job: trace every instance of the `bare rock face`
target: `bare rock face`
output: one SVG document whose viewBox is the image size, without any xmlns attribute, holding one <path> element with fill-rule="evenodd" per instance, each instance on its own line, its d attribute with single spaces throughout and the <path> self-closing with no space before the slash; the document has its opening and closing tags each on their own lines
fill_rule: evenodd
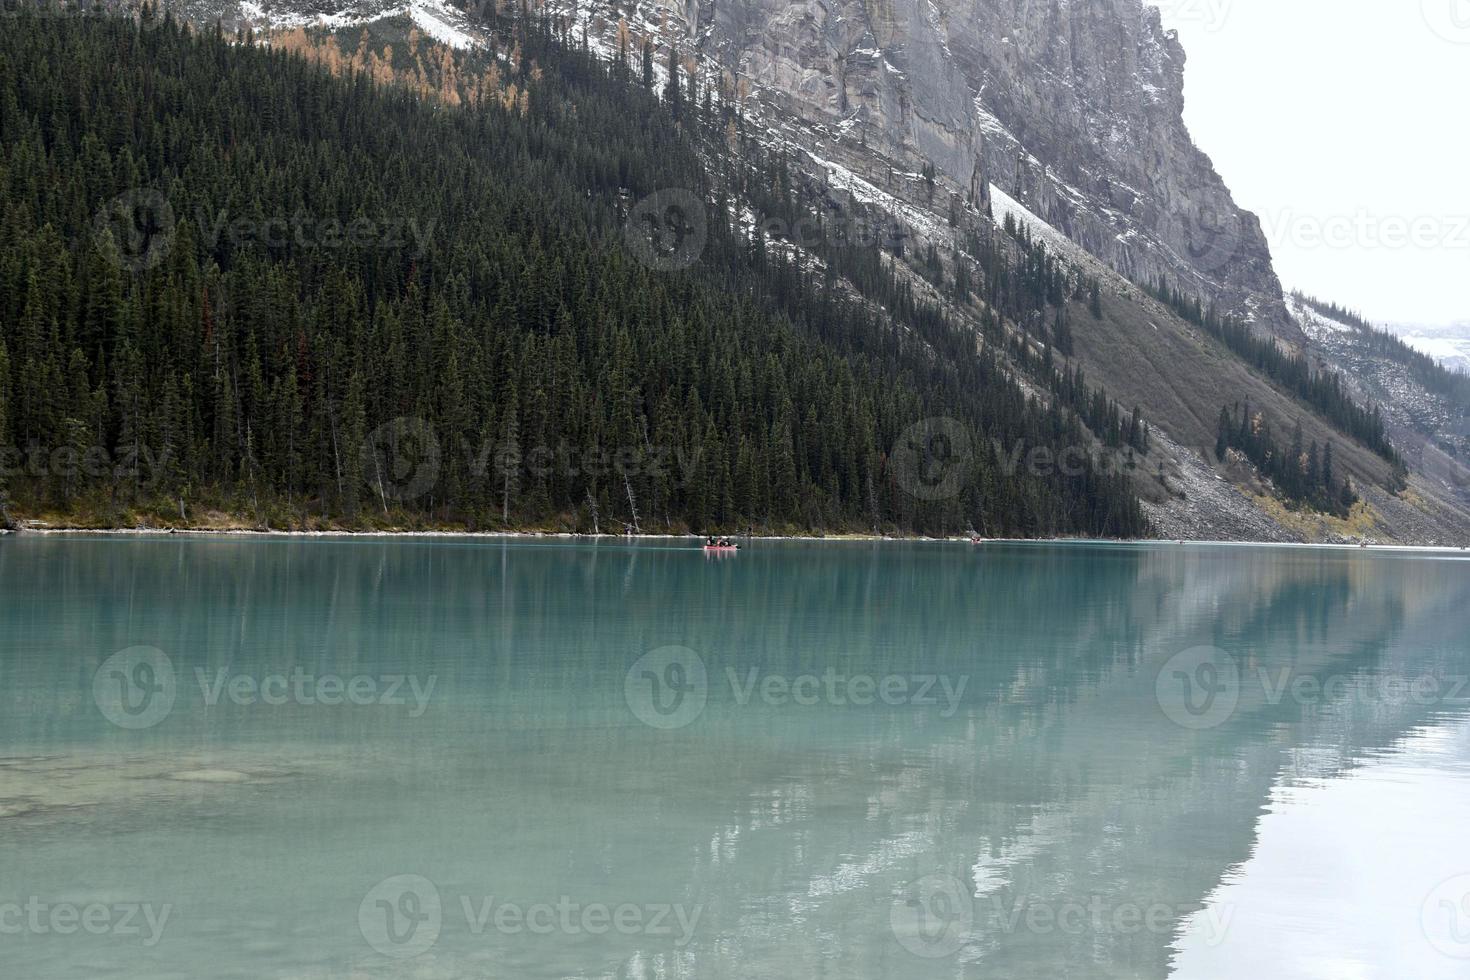
<svg viewBox="0 0 1470 980">
<path fill-rule="evenodd" d="M 569 19 L 597 50 L 611 54 L 624 28 L 636 44 L 652 40 L 662 64 L 670 47 L 699 58 L 706 79 L 722 76 L 734 90 L 749 91 L 744 103 L 751 118 L 782 140 L 853 170 L 891 194 L 917 204 L 922 185 L 914 172 L 931 162 L 946 189 L 983 210 L 991 183 L 1124 276 L 1149 285 L 1160 279 L 1253 321 L 1262 330 L 1295 344 L 1305 339 L 1287 310 L 1258 219 L 1236 205 L 1207 156 L 1195 147 L 1182 121 L 1184 53 L 1174 33 L 1163 30 L 1157 9 L 1136 0 L 528 0 L 532 9 Z M 477 43 L 472 8 L 488 0 L 168 0 L 206 24 L 218 17 L 269 26 L 364 23 L 404 15 L 432 36 L 466 47 Z"/>
<path fill-rule="evenodd" d="M 1194 146 L 1182 120 L 1184 52 L 1174 33 L 1163 30 L 1157 10 L 1136 0 L 695 0 L 673 13 L 686 43 L 717 59 L 724 70 L 748 82 L 759 100 L 798 125 L 782 126 L 783 137 L 802 132 L 873 152 L 900 166 L 925 161 L 979 198 L 988 180 L 1130 279 L 1152 283 L 1161 278 L 1254 320 L 1261 328 L 1296 343 L 1302 336 L 1287 312 L 1257 217 L 1239 209 L 1208 158 Z"/>
</svg>

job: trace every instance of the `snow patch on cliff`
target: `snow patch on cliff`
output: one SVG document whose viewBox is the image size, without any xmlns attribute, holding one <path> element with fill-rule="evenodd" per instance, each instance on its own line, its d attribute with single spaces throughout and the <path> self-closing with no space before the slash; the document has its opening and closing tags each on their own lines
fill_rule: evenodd
<svg viewBox="0 0 1470 980">
<path fill-rule="evenodd" d="M 324 14 L 305 10 L 271 11 L 253 0 L 242 0 L 238 5 L 239 15 L 257 29 L 287 30 L 300 27 L 334 30 L 365 25 L 397 17 L 409 18 L 418 29 L 436 41 L 460 49 L 471 49 L 483 46 L 481 41 L 462 28 L 466 16 L 441 0 L 412 0 L 408 3 L 382 5 L 360 4 L 333 14 Z"/>
<path fill-rule="evenodd" d="M 1003 227 L 1007 214 L 1019 226 L 1027 228 L 1033 239 L 1043 242 L 1051 253 L 1068 261 L 1081 270 L 1105 282 L 1113 282 L 1115 286 L 1121 284 L 1120 278 L 1111 268 L 1057 229 L 1036 215 L 992 183 L 990 187 L 993 217 L 998 227 Z"/>
<path fill-rule="evenodd" d="M 435 40 L 458 49 L 472 49 L 481 45 L 477 40 L 460 28 L 454 26 L 453 15 L 447 5 L 437 0 L 415 0 L 409 7 L 409 13 L 416 26 Z"/>
<path fill-rule="evenodd" d="M 1294 295 L 1288 295 L 1286 299 L 1289 311 L 1303 331 L 1314 341 L 1321 341 L 1335 334 L 1353 334 L 1358 332 L 1355 327 L 1320 313 L 1310 307 Z"/>
<path fill-rule="evenodd" d="M 299 27 L 315 27 L 330 30 L 357 26 L 405 13 L 407 7 L 391 7 L 364 13 L 346 11 L 331 15 L 301 11 L 269 12 L 261 5 L 250 0 L 243 0 L 239 5 L 240 15 L 257 29 L 289 29 Z"/>
<path fill-rule="evenodd" d="M 821 169 L 827 181 L 832 187 L 846 192 L 860 203 L 881 208 L 929 241 L 938 243 L 947 241 L 950 237 L 946 224 L 935 215 L 907 203 L 884 191 L 840 164 L 820 157 L 802 147 L 793 145 L 792 149 L 799 150 Z"/>
</svg>

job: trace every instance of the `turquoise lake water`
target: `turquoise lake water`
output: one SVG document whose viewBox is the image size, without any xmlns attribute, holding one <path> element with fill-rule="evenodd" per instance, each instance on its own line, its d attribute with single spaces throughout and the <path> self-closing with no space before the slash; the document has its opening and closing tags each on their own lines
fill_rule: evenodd
<svg viewBox="0 0 1470 980">
<path fill-rule="evenodd" d="M 1470 975 L 1470 565 L 1460 553 L 1214 546 L 757 542 L 736 556 L 710 558 L 683 542 L 589 543 L 452 539 L 17 536 L 0 540 L 0 976 L 22 978 L 882 978 L 1464 978 Z"/>
</svg>

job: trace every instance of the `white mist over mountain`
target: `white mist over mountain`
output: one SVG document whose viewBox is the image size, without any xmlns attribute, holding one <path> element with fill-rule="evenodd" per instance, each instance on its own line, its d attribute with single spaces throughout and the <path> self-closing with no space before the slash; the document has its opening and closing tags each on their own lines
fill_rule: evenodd
<svg viewBox="0 0 1470 980">
<path fill-rule="evenodd" d="M 1167 26 L 1177 29 L 1190 59 L 1186 71 L 1186 122 L 1242 205 L 1259 215 L 1284 284 L 1358 310 L 1377 322 L 1448 324 L 1470 317 L 1470 195 L 1466 195 L 1465 161 L 1470 158 L 1470 130 L 1460 117 L 1470 82 L 1470 2 L 1459 0 L 1157 0 Z"/>
<path fill-rule="evenodd" d="M 1425 326 L 1413 324 L 1385 324 L 1386 328 L 1400 335 L 1405 342 L 1440 361 L 1445 367 L 1470 375 L 1470 320 L 1457 323 L 1443 326 Z"/>
</svg>

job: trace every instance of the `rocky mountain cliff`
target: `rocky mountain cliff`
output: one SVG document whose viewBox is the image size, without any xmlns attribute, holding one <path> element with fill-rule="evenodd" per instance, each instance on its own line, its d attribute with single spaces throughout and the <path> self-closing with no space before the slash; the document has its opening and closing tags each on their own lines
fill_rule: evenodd
<svg viewBox="0 0 1470 980">
<path fill-rule="evenodd" d="M 592 5 L 578 0 L 544 0 L 531 11 L 554 18 L 567 38 L 611 59 L 622 52 L 636 64 L 646 46 L 660 90 L 673 63 L 699 95 L 739 104 L 746 134 L 784 156 L 838 215 L 898 224 L 913 248 L 884 260 L 917 291 L 965 323 L 994 312 L 953 300 L 916 267 L 923 249 L 952 276 L 975 259 L 1003 222 L 1022 229 L 1064 262 L 1076 288 L 1067 313 L 1077 325 L 1076 363 L 1124 405 L 1136 407 L 1158 438 L 1136 463 L 1135 482 L 1157 528 L 1170 537 L 1318 540 L 1370 539 L 1427 542 L 1470 539 L 1470 470 L 1426 441 L 1423 421 L 1386 409 L 1396 439 L 1406 439 L 1414 475 L 1409 494 L 1397 492 L 1388 465 L 1287 392 L 1135 285 L 1166 281 L 1179 295 L 1200 297 L 1351 377 L 1353 393 L 1365 403 L 1394 401 L 1406 383 L 1368 383 L 1370 352 L 1349 357 L 1284 300 L 1258 220 L 1240 208 L 1182 123 L 1184 52 L 1142 0 L 981 0 L 967 7 L 948 0 L 694 0 L 671 7 L 644 0 Z M 1280 432 L 1300 421 L 1312 441 L 1338 441 L 1339 466 L 1363 492 L 1367 510 L 1351 522 L 1309 522 L 1277 506 L 1271 486 L 1247 466 L 1225 465 L 1212 451 L 1220 408 L 1241 400 L 1261 410 Z M 171 0 L 193 22 L 266 30 L 316 25 L 332 30 L 369 25 L 375 44 L 396 43 L 410 30 L 465 50 L 486 48 L 479 12 L 439 0 L 290 0 L 261 4 L 246 0 Z M 1045 340 L 1045 324 L 1010 324 L 1032 344 Z M 759 213 L 745 207 L 748 234 L 764 234 Z M 1101 301 L 1080 302 L 1086 280 L 1100 284 Z M 794 237 L 780 247 L 803 251 Z"/>
<path fill-rule="evenodd" d="M 603 54 L 651 43 L 661 72 L 673 51 L 745 109 L 773 138 L 809 155 L 816 167 L 844 168 L 901 201 L 933 203 L 930 188 L 913 178 L 930 164 L 941 192 L 985 209 L 991 183 L 1131 281 L 1153 284 L 1162 278 L 1295 345 L 1305 338 L 1286 308 L 1257 217 L 1239 208 L 1207 156 L 1194 145 L 1182 120 L 1185 54 L 1174 33 L 1163 29 L 1157 9 L 1137 0 L 694 0 L 683 3 L 545 0 L 542 10 L 569 19 L 578 35 Z M 360 24 L 404 15 L 437 40 L 464 47 L 478 43 L 474 13 L 440 0 L 266 0 L 182 0 L 190 19 L 267 27 Z"/>
<path fill-rule="evenodd" d="M 827 156 L 836 148 L 863 148 L 868 174 L 890 163 L 915 169 L 929 161 L 972 199 L 984 197 L 989 181 L 1131 280 L 1153 283 L 1163 276 L 1183 290 L 1197 293 L 1295 343 L 1302 336 L 1286 310 L 1258 220 L 1238 207 L 1209 160 L 1192 142 L 1182 120 L 1184 52 L 1173 32 L 1163 30 L 1157 10 L 1136 0 L 835 0 L 791 3 L 786 0 L 696 0 L 681 9 L 643 8 L 632 19 L 657 27 L 662 42 L 696 45 L 735 78 L 749 80 L 759 105 L 773 112 L 784 134 Z"/>
</svg>

